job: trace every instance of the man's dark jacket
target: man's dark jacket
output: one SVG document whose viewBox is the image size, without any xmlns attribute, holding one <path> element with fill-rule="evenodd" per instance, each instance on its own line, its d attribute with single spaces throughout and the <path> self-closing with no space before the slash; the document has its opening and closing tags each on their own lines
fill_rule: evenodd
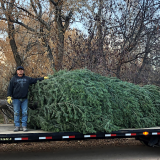
<svg viewBox="0 0 160 160">
<path fill-rule="evenodd" d="M 28 94 L 28 89 L 30 84 L 35 84 L 39 79 L 39 81 L 44 80 L 44 77 L 38 78 L 32 78 L 24 75 L 21 77 L 20 77 L 17 75 L 16 75 L 13 77 L 12 78 L 9 85 L 8 90 L 7 96 L 11 96 L 14 99 L 23 99 L 27 98 Z"/>
</svg>

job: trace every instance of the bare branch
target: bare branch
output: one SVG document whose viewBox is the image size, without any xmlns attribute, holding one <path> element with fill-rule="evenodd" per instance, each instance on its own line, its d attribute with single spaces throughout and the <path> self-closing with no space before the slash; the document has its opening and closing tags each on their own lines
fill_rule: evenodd
<svg viewBox="0 0 160 160">
<path fill-rule="evenodd" d="M 31 4 L 31 5 L 33 9 L 36 14 L 37 15 L 38 15 L 37 10 L 32 0 L 30 0 Z"/>
<path fill-rule="evenodd" d="M 51 3 L 55 6 L 59 5 L 58 4 L 58 2 L 53 1 L 55 0 L 50 0 Z"/>
<path fill-rule="evenodd" d="M 68 27 L 70 22 L 71 16 L 72 18 L 73 12 L 71 10 L 69 14 L 68 15 L 68 16 L 65 17 L 65 21 L 64 30 L 65 32 Z"/>
</svg>

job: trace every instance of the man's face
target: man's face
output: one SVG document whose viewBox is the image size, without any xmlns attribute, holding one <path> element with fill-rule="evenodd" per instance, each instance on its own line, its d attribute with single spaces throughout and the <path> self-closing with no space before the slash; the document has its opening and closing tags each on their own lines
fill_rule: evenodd
<svg viewBox="0 0 160 160">
<path fill-rule="evenodd" d="M 17 71 L 17 75 L 20 77 L 22 77 L 24 73 L 24 70 L 20 69 L 18 70 Z"/>
</svg>

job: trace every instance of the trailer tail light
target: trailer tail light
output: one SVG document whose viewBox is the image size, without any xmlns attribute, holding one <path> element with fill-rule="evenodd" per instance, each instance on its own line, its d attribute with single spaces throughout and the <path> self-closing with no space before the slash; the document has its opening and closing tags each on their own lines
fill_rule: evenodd
<svg viewBox="0 0 160 160">
<path fill-rule="evenodd" d="M 145 136 L 150 134 L 148 133 L 150 132 L 143 132 L 143 136 L 144 134 Z"/>
</svg>

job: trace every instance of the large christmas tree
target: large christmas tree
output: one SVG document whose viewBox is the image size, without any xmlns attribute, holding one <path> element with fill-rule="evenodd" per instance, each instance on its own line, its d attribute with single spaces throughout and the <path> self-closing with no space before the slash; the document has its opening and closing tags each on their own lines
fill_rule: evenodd
<svg viewBox="0 0 160 160">
<path fill-rule="evenodd" d="M 38 103 L 38 108 L 34 110 L 29 109 L 28 123 L 30 127 L 39 128 L 46 131 L 61 132 L 67 132 L 69 131 L 85 133 L 106 132 L 110 132 L 124 128 L 137 128 L 152 127 L 156 126 L 160 124 L 160 88 L 156 86 L 150 85 L 145 86 L 141 87 L 128 82 L 124 82 L 116 78 L 105 77 L 85 69 L 69 71 L 60 71 L 50 76 L 49 80 L 40 81 L 34 85 L 30 88 L 29 97 L 30 101 Z"/>
</svg>

